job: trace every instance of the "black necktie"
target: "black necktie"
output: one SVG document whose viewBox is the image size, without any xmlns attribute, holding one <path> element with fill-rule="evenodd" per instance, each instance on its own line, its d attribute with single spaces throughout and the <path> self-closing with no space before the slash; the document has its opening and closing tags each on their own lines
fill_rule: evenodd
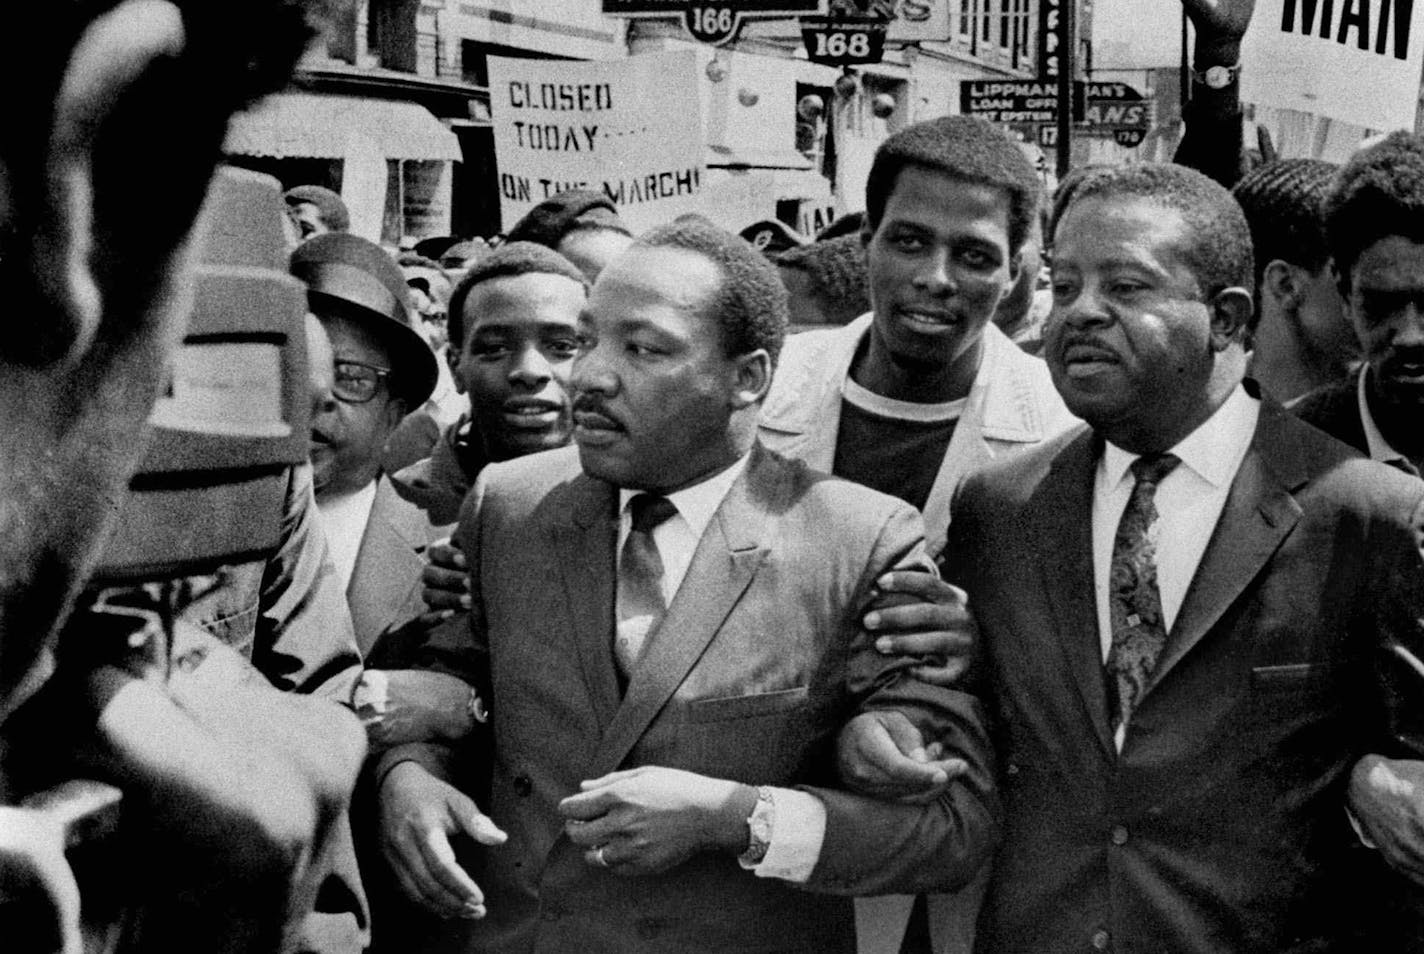
<svg viewBox="0 0 1424 954">
<path fill-rule="evenodd" d="M 641 492 L 630 500 L 631 529 L 622 547 L 618 571 L 617 618 L 614 652 L 621 674 L 626 678 L 641 654 L 647 635 L 660 621 L 666 610 L 662 589 L 664 569 L 653 535 L 654 529 L 677 513 L 675 505 L 665 497 Z"/>
<path fill-rule="evenodd" d="M 1151 530 L 1158 517 L 1154 499 L 1158 484 L 1181 462 L 1172 454 L 1142 456 L 1130 466 L 1136 482 L 1114 538 L 1109 581 L 1109 605 L 1112 642 L 1107 661 L 1110 689 L 1115 689 L 1116 705 L 1111 717 L 1114 732 L 1128 721 L 1144 691 L 1166 639 L 1167 629 L 1163 616 Z"/>
</svg>

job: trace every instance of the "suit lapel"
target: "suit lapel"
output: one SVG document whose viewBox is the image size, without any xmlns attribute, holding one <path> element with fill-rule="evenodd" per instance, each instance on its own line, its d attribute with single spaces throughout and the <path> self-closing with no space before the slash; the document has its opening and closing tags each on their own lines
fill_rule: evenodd
<svg viewBox="0 0 1424 954">
<path fill-rule="evenodd" d="M 428 543 L 427 534 L 428 524 L 421 510 L 397 497 L 387 478 L 379 480 L 347 591 L 347 599 L 360 651 L 365 657 L 379 635 L 394 624 L 404 622 L 400 617 L 407 608 L 418 610 L 410 601 L 418 586 L 424 562 L 420 555 Z"/>
<path fill-rule="evenodd" d="M 770 516 L 756 496 L 779 472 L 777 463 L 757 452 L 748 465 L 747 472 L 735 482 L 703 534 L 685 576 L 660 625 L 649 634 L 646 649 L 630 677 L 627 692 L 594 757 L 591 772 L 596 776 L 616 769 L 703 654 L 728 615 L 747 588 L 766 555 Z M 612 658 L 605 639 L 604 654 Z"/>
<path fill-rule="evenodd" d="M 1289 422 L 1283 420 L 1288 413 L 1268 401 L 1262 401 L 1258 425 L 1251 445 L 1232 484 L 1221 515 L 1186 594 L 1148 687 L 1157 684 L 1195 646 L 1261 571 L 1299 519 L 1302 511 L 1290 493 L 1306 479 L 1289 444 Z"/>
<path fill-rule="evenodd" d="M 616 591 L 617 493 L 613 486 L 581 474 L 569 484 L 569 508 L 561 513 L 569 519 L 551 525 L 567 607 L 570 628 L 590 698 L 601 726 L 608 726 L 619 703 L 619 690 L 612 652 L 612 637 L 615 623 L 614 596 Z"/>
<path fill-rule="evenodd" d="M 1037 549 L 1044 592 L 1048 594 L 1059 650 L 1063 655 L 1088 721 L 1106 755 L 1116 757 L 1111 737 L 1095 596 L 1092 543 L 1092 499 L 1099 445 L 1090 431 L 1084 431 L 1056 457 L 1032 499 L 1030 525 L 1040 528 Z"/>
</svg>

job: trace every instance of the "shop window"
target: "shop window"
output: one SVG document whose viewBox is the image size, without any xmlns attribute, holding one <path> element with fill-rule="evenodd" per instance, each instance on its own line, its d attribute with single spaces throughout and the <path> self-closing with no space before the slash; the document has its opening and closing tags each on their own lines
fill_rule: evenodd
<svg viewBox="0 0 1424 954">
<path fill-rule="evenodd" d="M 489 83 L 487 54 L 482 43 L 465 39 L 461 41 L 461 72 L 464 82 L 487 89 Z"/>
<path fill-rule="evenodd" d="M 974 34 L 974 20 L 976 5 L 976 0 L 960 0 L 958 8 L 958 15 L 956 19 L 956 35 L 965 42 L 972 42 Z"/>
<path fill-rule="evenodd" d="M 834 125 L 831 121 L 832 111 L 837 108 L 833 87 L 799 83 L 796 86 L 795 143 L 796 149 L 809 159 L 817 171 L 831 182 L 835 182 L 836 166 L 836 146 L 834 138 Z M 820 105 L 818 111 L 809 97 L 818 100 Z"/>
</svg>

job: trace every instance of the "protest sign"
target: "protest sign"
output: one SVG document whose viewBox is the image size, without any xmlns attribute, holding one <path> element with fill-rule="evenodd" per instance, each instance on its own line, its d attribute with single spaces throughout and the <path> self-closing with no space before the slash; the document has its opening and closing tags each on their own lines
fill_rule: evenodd
<svg viewBox="0 0 1424 954">
<path fill-rule="evenodd" d="M 1397 0 L 1259 0 L 1242 46 L 1241 96 L 1244 101 L 1267 107 L 1293 109 L 1380 130 L 1414 129 L 1424 51 L 1424 4 Z"/>
<path fill-rule="evenodd" d="M 543 200 L 564 189 L 583 188 L 604 191 L 618 207 L 620 216 L 636 232 L 695 208 L 704 177 L 704 139 L 696 78 L 701 75 L 693 49 L 633 56 L 620 60 L 591 62 L 489 58 L 491 108 L 503 222 L 507 228 Z"/>
</svg>

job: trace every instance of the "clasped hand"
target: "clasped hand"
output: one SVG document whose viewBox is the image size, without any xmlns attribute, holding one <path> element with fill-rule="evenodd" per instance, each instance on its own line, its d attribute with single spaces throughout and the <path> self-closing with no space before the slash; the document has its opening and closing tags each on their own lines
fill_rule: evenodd
<svg viewBox="0 0 1424 954">
<path fill-rule="evenodd" d="M 747 837 L 745 821 L 755 804 L 755 791 L 744 785 L 665 767 L 646 766 L 615 772 L 581 783 L 580 792 L 561 801 L 558 807 L 571 841 L 588 849 L 584 855 L 589 864 L 608 868 L 620 875 L 653 875 L 673 867 L 704 851 L 745 847 Z"/>
</svg>

